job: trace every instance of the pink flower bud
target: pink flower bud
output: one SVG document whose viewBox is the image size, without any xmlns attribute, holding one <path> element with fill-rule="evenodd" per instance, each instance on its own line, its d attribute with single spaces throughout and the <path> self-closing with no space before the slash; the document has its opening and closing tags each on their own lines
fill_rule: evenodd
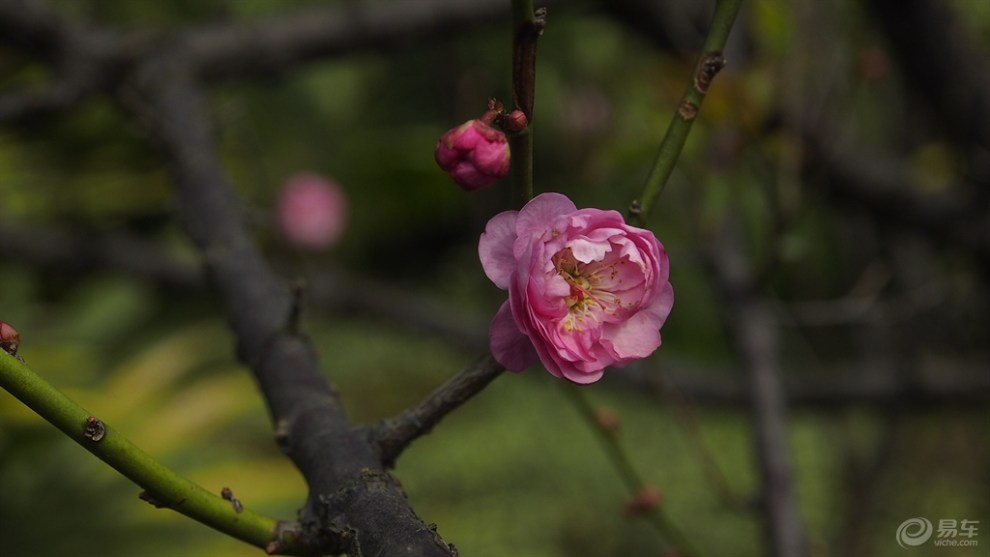
<svg viewBox="0 0 990 557">
<path fill-rule="evenodd" d="M 486 187 L 507 175 L 510 167 L 510 154 L 505 134 L 489 124 L 494 117 L 487 114 L 481 119 L 471 120 L 443 134 L 437 143 L 435 151 L 435 158 L 440 167 L 450 175 L 453 180 L 465 190 L 471 191 Z"/>
<path fill-rule="evenodd" d="M 617 433 L 620 426 L 620 419 L 618 414 L 614 409 L 608 408 L 601 408 L 595 411 L 594 418 L 597 426 L 604 432 L 610 435 L 614 435 Z"/>
<path fill-rule="evenodd" d="M 347 213 L 347 200 L 344 193 L 338 185 L 315 174 L 298 174 L 285 182 L 279 196 L 277 207 L 277 221 L 281 232 L 288 242 L 298 248 L 312 250 L 322 250 L 330 247 L 338 241 L 345 228 Z"/>
<path fill-rule="evenodd" d="M 0 349 L 13 356 L 16 356 L 20 341 L 19 333 L 14 327 L 4 321 L 0 321 Z"/>
<path fill-rule="evenodd" d="M 625 513 L 627 517 L 641 516 L 652 511 L 658 507 L 661 501 L 661 493 L 656 487 L 647 485 L 642 487 L 633 499 L 625 504 Z"/>
</svg>

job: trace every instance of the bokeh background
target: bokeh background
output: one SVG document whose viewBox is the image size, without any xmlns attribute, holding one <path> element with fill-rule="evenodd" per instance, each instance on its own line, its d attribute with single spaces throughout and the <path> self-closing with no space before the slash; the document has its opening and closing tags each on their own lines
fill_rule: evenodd
<svg viewBox="0 0 990 557">
<path fill-rule="evenodd" d="M 986 555 L 990 544 L 990 299 L 990 155 L 986 55 L 990 50 L 990 5 L 982 1 L 746 1 L 726 52 L 730 65 L 715 79 L 677 170 L 649 222 L 670 253 L 676 301 L 657 354 L 582 391 L 595 407 L 613 409 L 620 418 L 619 441 L 640 473 L 662 492 L 662 509 L 704 555 L 749 556 L 768 552 L 746 351 L 739 342 L 739 300 L 754 300 L 772 316 L 777 375 L 786 389 L 789 459 L 810 556 Z M 412 404 L 485 351 L 487 323 L 504 296 L 483 276 L 475 249 L 486 219 L 507 207 L 507 182 L 470 195 L 459 190 L 433 163 L 433 146 L 442 131 L 481 114 L 489 96 L 509 100 L 510 37 L 507 11 L 496 11 L 458 27 L 288 66 L 283 72 L 215 81 L 209 90 L 225 163 L 259 243 L 287 281 L 307 278 L 306 327 L 353 420 L 374 424 Z M 18 327 L 29 365 L 165 463 L 212 490 L 228 485 L 247 507 L 290 519 L 305 500 L 306 485 L 272 440 L 271 425 L 249 374 L 239 365 L 216 299 L 196 280 L 197 256 L 173 218 L 169 179 L 161 158 L 110 96 L 93 96 L 55 114 L 0 122 L 0 318 Z M 407 450 L 394 470 L 418 513 L 466 556 L 654 556 L 662 553 L 661 539 L 645 520 L 624 516 L 630 495 L 591 423 L 582 417 L 562 383 L 538 368 L 502 377 Z M 555 2 L 540 46 L 534 128 L 536 190 L 564 192 L 579 205 L 625 210 L 638 194 L 690 73 L 711 9 L 710 1 Z M 261 552 L 136 498 L 139 490 L 4 393 L 0 394 L 0 555 L 238 556 Z M 61 17 L 124 29 L 180 33 L 190 26 L 258 21 L 332 1 L 51 1 Z M 272 212 L 281 183 L 304 170 L 339 182 L 349 199 L 348 226 L 340 243 L 322 253 L 300 252 L 279 239 Z M 900 547 L 894 537 L 899 523 L 914 517 L 979 521 L 978 547 Z M 0 95 L 48 83 L 53 77 L 45 61 L 0 34 Z M 920 53 L 949 41 L 973 57 L 938 60 L 952 80 L 933 83 L 924 54 L 907 57 L 890 23 L 927 10 L 951 15 L 911 28 Z M 104 255 L 136 251 L 168 263 L 141 273 Z M 724 260 L 741 260 L 749 275 L 740 292 L 724 274 Z"/>
</svg>

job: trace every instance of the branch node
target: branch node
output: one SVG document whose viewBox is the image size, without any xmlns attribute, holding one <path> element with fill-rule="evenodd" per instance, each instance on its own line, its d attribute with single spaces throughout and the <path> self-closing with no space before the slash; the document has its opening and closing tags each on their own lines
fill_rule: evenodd
<svg viewBox="0 0 990 557">
<path fill-rule="evenodd" d="M 244 510 L 243 506 L 239 499 L 234 496 L 232 490 L 228 487 L 224 486 L 221 490 L 221 497 L 225 500 L 230 502 L 235 512 L 239 514 Z"/>
<path fill-rule="evenodd" d="M 84 425 L 83 433 L 84 437 L 96 444 L 104 438 L 106 431 L 106 426 L 101 420 L 91 415 L 86 418 Z"/>
<path fill-rule="evenodd" d="M 533 27 L 538 37 L 541 36 L 546 26 L 546 20 L 548 12 L 548 8 L 544 6 L 534 9 L 534 16 Z"/>
<path fill-rule="evenodd" d="M 678 114 L 683 120 L 688 121 L 693 120 L 697 115 L 699 109 L 697 104 L 689 101 L 684 101 L 679 105 L 677 110 Z"/>
<path fill-rule="evenodd" d="M 290 427 L 288 419 L 283 417 L 278 420 L 275 427 L 274 438 L 277 445 L 282 451 L 283 453 L 287 453 L 290 449 Z"/>
<path fill-rule="evenodd" d="M 704 54 L 699 61 L 694 78 L 694 88 L 699 94 L 706 95 L 713 79 L 725 66 L 727 62 L 721 52 L 717 51 L 712 51 Z"/>
</svg>

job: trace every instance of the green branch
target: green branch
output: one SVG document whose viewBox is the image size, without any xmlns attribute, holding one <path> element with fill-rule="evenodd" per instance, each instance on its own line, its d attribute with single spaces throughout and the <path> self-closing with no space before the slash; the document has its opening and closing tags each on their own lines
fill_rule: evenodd
<svg viewBox="0 0 990 557">
<path fill-rule="evenodd" d="M 112 427 L 91 414 L 35 373 L 26 365 L 6 352 L 0 352 L 0 386 L 84 448 L 145 490 L 140 497 L 157 507 L 166 507 L 237 539 L 272 552 L 295 554 L 301 553 L 300 541 L 288 525 L 240 507 L 240 503 L 230 496 L 223 498 L 186 479 L 166 467 L 135 445 Z"/>
<path fill-rule="evenodd" d="M 640 200 L 636 201 L 630 211 L 630 220 L 642 227 L 667 183 L 682 150 L 701 104 L 715 75 L 725 66 L 725 60 L 722 53 L 743 0 L 718 0 L 709 30 L 705 40 L 701 54 L 694 68 L 691 82 L 687 87 L 679 103 L 676 111 L 666 131 L 652 169 L 644 186 Z"/>
<path fill-rule="evenodd" d="M 533 169 L 532 136 L 528 128 L 522 132 L 509 135 L 509 143 L 512 160 L 511 164 L 512 198 L 511 202 L 514 208 L 518 209 L 525 205 L 533 196 Z"/>
</svg>

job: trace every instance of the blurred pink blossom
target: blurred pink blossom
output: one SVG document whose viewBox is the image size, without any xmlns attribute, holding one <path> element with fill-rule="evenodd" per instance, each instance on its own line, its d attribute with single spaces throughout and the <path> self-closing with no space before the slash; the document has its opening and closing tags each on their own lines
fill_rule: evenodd
<svg viewBox="0 0 990 557">
<path fill-rule="evenodd" d="M 481 119 L 474 119 L 444 133 L 438 141 L 435 150 L 435 158 L 439 166 L 450 175 L 453 180 L 464 189 L 470 191 L 486 187 L 507 175 L 510 167 L 510 153 L 505 134 L 490 125 L 495 116 L 495 112 L 490 110 Z"/>
<path fill-rule="evenodd" d="M 303 173 L 289 178 L 283 185 L 277 203 L 277 218 L 279 229 L 287 241 L 297 248 L 311 250 L 323 250 L 335 245 L 344 231 L 347 219 L 347 201 L 344 191 L 335 183 L 315 174 Z"/>
<path fill-rule="evenodd" d="M 578 383 L 592 383 L 601 378 L 606 367 L 619 367 L 652 354 L 661 344 L 660 329 L 673 306 L 673 290 L 668 280 L 669 266 L 667 253 L 651 231 L 627 225 L 619 213 L 591 208 L 579 210 L 564 194 L 545 193 L 536 197 L 519 211 L 507 211 L 492 217 L 479 241 L 479 255 L 486 274 L 499 288 L 508 290 L 509 297 L 496 314 L 490 327 L 490 348 L 495 359 L 510 370 L 521 371 L 539 359 L 550 374 Z"/>
</svg>

